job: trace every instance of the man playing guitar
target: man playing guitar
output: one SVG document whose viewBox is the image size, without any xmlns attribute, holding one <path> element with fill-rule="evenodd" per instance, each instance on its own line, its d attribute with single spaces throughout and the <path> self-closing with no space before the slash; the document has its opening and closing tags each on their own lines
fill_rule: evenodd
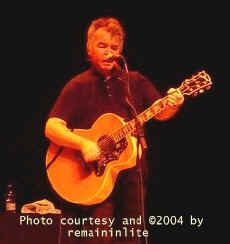
<svg viewBox="0 0 230 244">
<path fill-rule="evenodd" d="M 124 122 L 134 119 L 131 111 L 130 106 L 127 102 L 127 81 L 124 77 L 121 65 L 116 58 L 121 55 L 123 48 L 125 36 L 124 30 L 121 24 L 117 19 L 109 17 L 103 17 L 93 21 L 88 29 L 87 36 L 87 54 L 91 64 L 91 68 L 77 75 L 65 85 L 51 111 L 45 127 L 45 135 L 52 143 L 59 147 L 67 148 L 80 153 L 84 164 L 89 165 L 100 159 L 101 149 L 98 142 L 89 137 L 85 137 L 80 133 L 73 132 L 76 129 L 89 129 L 99 117 L 107 113 L 113 113 L 124 119 Z M 106 216 L 135 217 L 139 216 L 141 212 L 137 194 L 139 185 L 136 166 L 122 170 L 119 174 L 116 184 L 111 194 L 103 200 L 90 204 L 78 204 L 87 206 L 82 207 L 83 216 L 102 217 Z M 139 72 L 130 70 L 129 75 L 130 100 L 138 114 L 153 104 L 157 104 L 161 98 L 159 93 L 151 81 Z M 163 102 L 164 109 L 153 118 L 160 120 L 166 120 L 174 116 L 184 101 L 184 95 L 177 89 L 171 88 Z M 91 243 L 113 243 L 112 237 L 91 240 Z M 137 243 L 137 237 L 130 240 L 116 240 L 116 243 Z M 85 187 L 85 192 L 89 191 L 94 184 L 97 184 L 97 178 L 94 173 L 95 181 Z M 105 127 L 113 127 L 113 120 L 106 119 L 104 122 Z M 142 158 L 142 168 L 147 167 L 146 160 Z M 49 167 L 48 171 L 55 167 L 55 163 Z M 62 182 L 63 186 L 68 187 L 68 183 Z M 77 186 L 75 191 L 78 192 Z"/>
</svg>

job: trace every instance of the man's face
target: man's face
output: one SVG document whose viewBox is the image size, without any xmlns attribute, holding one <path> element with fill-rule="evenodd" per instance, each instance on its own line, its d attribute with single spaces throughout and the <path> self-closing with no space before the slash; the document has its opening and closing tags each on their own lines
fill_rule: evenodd
<svg viewBox="0 0 230 244">
<path fill-rule="evenodd" d="M 109 72 L 113 69 L 116 64 L 116 61 L 111 59 L 112 56 L 121 54 L 120 53 L 121 47 L 121 42 L 119 36 L 116 35 L 112 36 L 112 34 L 108 32 L 103 28 L 99 28 L 94 34 L 94 36 L 91 42 L 88 51 L 88 53 L 94 66 L 101 72 L 104 74 L 109 74 Z"/>
</svg>

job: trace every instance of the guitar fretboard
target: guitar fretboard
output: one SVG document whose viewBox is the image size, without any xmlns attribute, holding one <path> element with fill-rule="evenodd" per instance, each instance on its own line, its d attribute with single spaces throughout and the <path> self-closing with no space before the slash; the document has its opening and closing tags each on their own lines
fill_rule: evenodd
<svg viewBox="0 0 230 244">
<path fill-rule="evenodd" d="M 164 110 L 166 106 L 164 104 L 164 100 L 167 98 L 165 97 L 159 100 L 159 101 L 148 108 L 141 113 L 137 116 L 137 119 L 140 124 L 143 124 L 151 119 Z M 123 127 L 122 127 L 114 132 L 110 135 L 116 143 L 117 142 L 118 142 L 128 135 L 129 135 L 134 132 L 136 127 L 136 123 L 135 119 L 128 121 Z"/>
</svg>

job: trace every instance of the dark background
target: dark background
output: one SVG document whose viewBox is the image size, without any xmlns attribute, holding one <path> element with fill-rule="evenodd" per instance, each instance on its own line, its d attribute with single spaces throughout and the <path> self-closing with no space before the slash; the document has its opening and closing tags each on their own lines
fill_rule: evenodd
<svg viewBox="0 0 230 244">
<path fill-rule="evenodd" d="M 223 32 L 226 19 L 224 8 L 214 5 L 187 4 L 178 6 L 174 4 L 163 6 L 139 4 L 127 6 L 102 7 L 98 6 L 78 7 L 55 5 L 51 6 L 31 5 L 10 6 L 6 9 L 9 13 L 5 19 L 6 25 L 2 48 L 6 55 L 4 59 L 6 79 L 2 81 L 2 140 L 3 150 L 2 169 L 0 173 L 0 209 L 4 209 L 4 193 L 6 185 L 10 180 L 16 186 L 18 207 L 25 203 L 44 198 L 47 191 L 45 179 L 44 158 L 48 145 L 43 133 L 47 115 L 62 88 L 69 79 L 89 67 L 85 57 L 85 31 L 91 20 L 102 15 L 109 15 L 119 18 L 124 26 L 127 36 L 123 55 L 127 58 L 130 69 L 138 70 L 153 80 L 158 89 L 164 94 L 171 87 L 178 87 L 184 79 L 188 78 L 198 71 L 205 70 L 209 73 L 214 83 L 211 90 L 193 99 L 188 98 L 177 116 L 166 122 L 153 124 L 148 122 L 149 161 L 151 169 L 147 205 L 148 215 L 183 215 L 188 218 L 189 214 L 204 217 L 205 225 L 199 229 L 187 227 L 180 228 L 175 231 L 180 233 L 185 232 L 197 235 L 208 231 L 209 211 L 210 205 L 215 197 L 215 183 L 219 172 L 215 169 L 218 162 L 215 157 L 217 144 L 217 124 L 214 109 L 217 105 L 217 84 L 223 81 L 223 76 L 220 72 L 221 61 L 221 55 L 225 53 Z M 160 228 L 153 231 L 161 238 L 168 229 Z"/>
</svg>

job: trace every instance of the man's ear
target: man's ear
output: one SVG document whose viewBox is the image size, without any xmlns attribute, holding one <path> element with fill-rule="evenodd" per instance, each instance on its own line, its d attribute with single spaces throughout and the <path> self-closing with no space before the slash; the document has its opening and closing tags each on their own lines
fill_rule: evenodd
<svg viewBox="0 0 230 244">
<path fill-rule="evenodd" d="M 92 51 L 90 43 L 88 41 L 86 51 L 87 52 L 87 56 L 90 57 L 92 53 L 91 49 Z"/>
</svg>

